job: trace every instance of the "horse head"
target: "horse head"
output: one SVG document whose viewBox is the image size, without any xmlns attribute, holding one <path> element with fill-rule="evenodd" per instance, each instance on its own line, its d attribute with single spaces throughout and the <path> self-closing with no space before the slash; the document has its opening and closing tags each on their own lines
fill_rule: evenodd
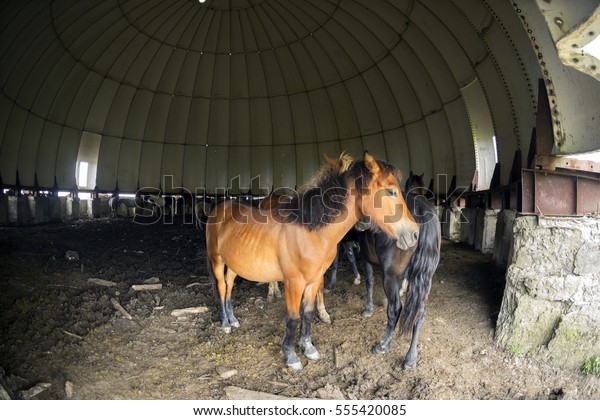
<svg viewBox="0 0 600 420">
<path fill-rule="evenodd" d="M 375 159 L 369 152 L 365 151 L 363 158 L 354 162 L 348 170 L 350 176 L 354 178 L 357 196 L 357 215 L 362 222 L 368 222 L 375 225 L 395 239 L 397 247 L 403 250 L 413 247 L 418 243 L 419 227 L 409 210 L 405 201 L 398 181 L 401 177 L 400 171 L 392 165 Z"/>
</svg>

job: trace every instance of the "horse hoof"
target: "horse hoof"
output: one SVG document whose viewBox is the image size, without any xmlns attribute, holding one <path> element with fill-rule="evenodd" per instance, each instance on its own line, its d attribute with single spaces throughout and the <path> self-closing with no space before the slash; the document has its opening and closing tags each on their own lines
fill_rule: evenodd
<svg viewBox="0 0 600 420">
<path fill-rule="evenodd" d="M 379 344 L 378 344 L 374 346 L 371 351 L 373 354 L 380 355 L 385 354 L 389 352 L 389 349 L 387 349 Z"/>
<path fill-rule="evenodd" d="M 287 357 L 286 366 L 295 371 L 298 371 L 302 369 L 302 364 L 299 358 L 294 354 L 291 355 Z"/>
<path fill-rule="evenodd" d="M 402 367 L 404 371 L 408 371 L 415 370 L 416 368 L 416 362 L 412 362 L 410 363 L 404 362 Z"/>
<path fill-rule="evenodd" d="M 330 324 L 332 323 L 331 318 L 327 312 L 321 313 L 321 311 L 318 313 L 320 321 L 326 324 Z"/>
<path fill-rule="evenodd" d="M 223 333 L 227 334 L 231 333 L 231 327 L 222 327 L 222 329 Z"/>
<path fill-rule="evenodd" d="M 362 316 L 366 318 L 371 317 L 373 315 L 373 311 L 371 310 L 365 310 L 362 312 Z"/>
<path fill-rule="evenodd" d="M 320 359 L 320 355 L 317 349 L 313 346 L 312 346 L 305 349 L 304 354 L 308 359 L 315 361 Z"/>
<path fill-rule="evenodd" d="M 287 363 L 287 367 L 295 371 L 299 371 L 302 370 L 303 367 L 301 362 L 299 361 L 294 363 L 288 364 Z"/>
<path fill-rule="evenodd" d="M 231 327 L 238 328 L 240 327 L 240 325 L 239 321 L 235 321 L 231 323 Z"/>
<path fill-rule="evenodd" d="M 353 282 L 354 285 L 360 285 L 361 281 L 361 277 L 359 276 L 355 278 Z"/>
</svg>

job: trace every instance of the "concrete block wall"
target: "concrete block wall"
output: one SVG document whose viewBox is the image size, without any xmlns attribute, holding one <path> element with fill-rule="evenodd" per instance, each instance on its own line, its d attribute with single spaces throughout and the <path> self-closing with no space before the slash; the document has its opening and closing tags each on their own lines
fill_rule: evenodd
<svg viewBox="0 0 600 420">
<path fill-rule="evenodd" d="M 495 246 L 496 226 L 500 210 L 487 210 L 475 208 L 445 208 L 442 219 L 442 233 L 444 238 L 457 242 L 465 243 L 486 254 L 492 254 Z"/>
<path fill-rule="evenodd" d="M 480 251 L 484 254 L 493 254 L 496 232 L 496 225 L 497 223 L 499 210 L 489 209 L 478 209 L 477 216 L 477 223 L 475 235 L 475 244 L 474 242 L 475 249 Z"/>
<path fill-rule="evenodd" d="M 476 234 L 477 224 L 477 215 L 479 209 L 475 208 L 461 208 L 460 238 L 460 242 L 473 246 L 475 245 Z"/>
<path fill-rule="evenodd" d="M 505 209 L 507 210 L 502 210 L 498 213 L 494 240 L 494 244 L 492 253 L 494 262 L 500 266 L 506 266 L 508 263 L 513 235 L 513 229 L 514 223 L 517 213 L 515 210 Z"/>
<path fill-rule="evenodd" d="M 442 213 L 441 221 L 442 225 L 442 236 L 447 239 L 456 242 L 460 242 L 461 216 L 461 209 L 453 207 L 451 208 L 445 208 Z"/>
<path fill-rule="evenodd" d="M 77 198 L 68 197 L 26 196 L 19 197 L 15 196 L 4 196 L 0 198 L 0 225 L 31 225 L 63 221 L 76 220 L 82 218 L 90 218 L 107 217 L 109 213 L 108 199 L 103 199 L 81 200 Z"/>
<path fill-rule="evenodd" d="M 558 365 L 579 369 L 586 358 L 600 356 L 600 263 L 600 218 L 551 218 L 532 216 L 518 216 L 514 219 L 513 240 L 508 261 L 505 290 L 498 320 L 495 338 L 498 344 L 514 353 L 540 355 Z"/>
</svg>

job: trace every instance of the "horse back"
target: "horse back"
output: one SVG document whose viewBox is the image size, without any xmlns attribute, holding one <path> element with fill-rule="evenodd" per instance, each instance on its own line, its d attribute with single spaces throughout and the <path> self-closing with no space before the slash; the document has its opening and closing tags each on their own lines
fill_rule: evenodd
<svg viewBox="0 0 600 420">
<path fill-rule="evenodd" d="M 248 280 L 263 282 L 281 280 L 283 276 L 279 259 L 279 251 L 281 227 L 259 209 L 250 205 L 231 200 L 218 203 L 209 215 L 206 227 L 207 252 L 211 259 L 221 258 L 226 265 L 231 268 L 234 272 Z"/>
</svg>

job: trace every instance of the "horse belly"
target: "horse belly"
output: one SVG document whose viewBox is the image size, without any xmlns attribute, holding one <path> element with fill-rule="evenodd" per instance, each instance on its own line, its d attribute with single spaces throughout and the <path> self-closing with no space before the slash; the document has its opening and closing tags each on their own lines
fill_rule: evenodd
<svg viewBox="0 0 600 420">
<path fill-rule="evenodd" d="M 257 210 L 251 207 L 231 202 L 226 204 L 221 208 L 223 221 L 216 227 L 209 227 L 208 233 L 217 230 L 215 243 L 224 263 L 234 272 L 245 279 L 258 282 L 281 281 L 283 277 L 281 266 L 278 256 L 278 239 L 280 231 L 280 225 L 274 223 L 257 223 L 263 220 L 253 213 Z"/>
<path fill-rule="evenodd" d="M 281 281 L 284 277 L 278 259 L 274 256 L 266 255 L 262 252 L 253 252 L 249 249 L 240 246 L 238 249 L 228 249 L 221 252 L 225 265 L 232 269 L 235 273 L 247 280 L 259 282 L 264 282 Z"/>
<path fill-rule="evenodd" d="M 278 257 L 276 236 L 262 226 L 249 225 L 237 225 L 226 234 L 221 237 L 219 241 L 219 251 L 226 265 L 231 268 L 234 272 L 245 279 L 260 282 L 264 282 L 279 281 L 283 279 L 283 275 L 281 271 L 281 266 Z"/>
</svg>

